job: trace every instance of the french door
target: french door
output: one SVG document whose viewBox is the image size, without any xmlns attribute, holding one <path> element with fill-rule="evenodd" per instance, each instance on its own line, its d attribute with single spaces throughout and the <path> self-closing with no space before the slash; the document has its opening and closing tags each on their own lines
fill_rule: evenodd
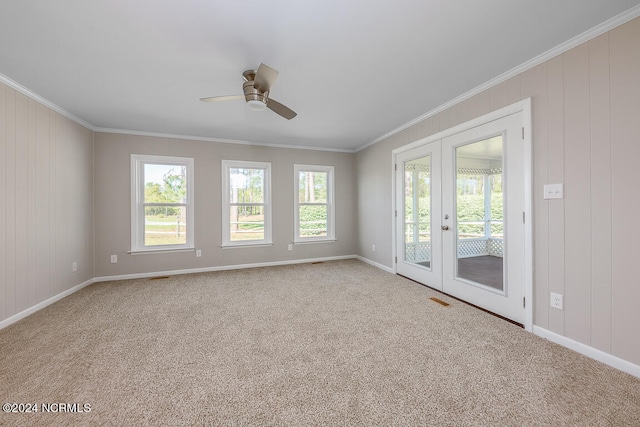
<svg viewBox="0 0 640 427">
<path fill-rule="evenodd" d="M 436 141 L 399 154 L 396 158 L 396 183 L 397 253 L 397 264 L 396 269 L 398 273 L 437 289 L 442 289 L 442 236 L 440 231 L 441 215 L 441 141 Z"/>
<path fill-rule="evenodd" d="M 525 247 L 525 230 L 523 216 L 525 209 L 525 156 L 521 133 L 523 118 L 520 112 L 454 134 L 396 155 L 396 226 L 397 272 L 417 281 L 517 322 L 524 323 Z"/>
</svg>

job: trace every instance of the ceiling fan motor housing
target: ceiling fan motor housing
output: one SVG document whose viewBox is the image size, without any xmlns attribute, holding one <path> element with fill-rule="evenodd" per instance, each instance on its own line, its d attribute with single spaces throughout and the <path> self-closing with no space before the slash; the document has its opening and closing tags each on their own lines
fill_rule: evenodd
<svg viewBox="0 0 640 427">
<path fill-rule="evenodd" d="M 254 70 L 248 70 L 243 73 L 245 80 L 243 84 L 243 90 L 246 101 L 252 109 L 260 110 L 265 108 L 268 100 L 269 91 L 261 92 L 257 90 L 254 86 L 254 82 L 256 71 Z M 263 103 L 262 107 L 259 103 Z"/>
</svg>

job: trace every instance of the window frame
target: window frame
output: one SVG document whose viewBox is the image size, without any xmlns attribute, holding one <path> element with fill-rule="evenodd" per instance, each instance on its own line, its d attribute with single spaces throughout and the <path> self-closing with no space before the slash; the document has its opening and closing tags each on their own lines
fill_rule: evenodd
<svg viewBox="0 0 640 427">
<path fill-rule="evenodd" d="M 270 246 L 273 244 L 272 237 L 272 211 L 271 188 L 271 162 L 265 162 L 245 161 L 237 160 L 222 160 L 222 239 L 221 248 L 245 247 L 260 246 Z M 230 210 L 232 206 L 241 206 L 243 205 L 247 206 L 254 205 L 262 205 L 264 213 L 264 239 L 235 241 L 231 241 L 230 218 Z M 263 194 L 263 203 L 232 203 L 230 200 L 230 168 L 251 169 L 264 169 Z"/>
<path fill-rule="evenodd" d="M 131 154 L 131 253 L 145 253 L 190 250 L 195 250 L 194 237 L 194 205 L 194 158 L 186 157 L 151 155 L 137 154 Z M 147 205 L 158 206 L 186 206 L 186 224 L 187 232 L 185 244 L 152 245 L 145 245 L 145 209 Z M 168 165 L 186 167 L 186 182 L 187 187 L 185 203 L 145 203 L 144 198 L 144 167 L 147 164 Z"/>
<path fill-rule="evenodd" d="M 294 243 L 315 243 L 336 241 L 335 230 L 335 166 L 296 164 L 294 165 Z M 300 203 L 299 196 L 300 172 L 320 172 L 327 173 L 327 199 L 326 203 Z M 300 237 L 300 206 L 306 205 L 327 205 L 327 231 L 326 236 Z"/>
</svg>

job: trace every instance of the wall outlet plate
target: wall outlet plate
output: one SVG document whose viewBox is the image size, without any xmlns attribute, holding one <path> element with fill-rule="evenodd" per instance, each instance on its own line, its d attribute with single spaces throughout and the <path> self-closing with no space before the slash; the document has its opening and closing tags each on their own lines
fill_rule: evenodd
<svg viewBox="0 0 640 427">
<path fill-rule="evenodd" d="M 111 263 L 117 263 L 117 255 L 111 255 L 110 260 Z"/>
<path fill-rule="evenodd" d="M 77 272 L 78 268 L 78 266 L 77 262 L 73 261 L 75 262 L 72 262 L 72 272 Z"/>
<path fill-rule="evenodd" d="M 202 255 L 202 251 L 198 249 L 195 252 L 195 256 L 197 257 L 201 257 Z"/>
<path fill-rule="evenodd" d="M 563 310 L 563 295 L 551 292 L 550 295 L 550 306 L 553 308 L 560 309 L 558 310 Z"/>
</svg>

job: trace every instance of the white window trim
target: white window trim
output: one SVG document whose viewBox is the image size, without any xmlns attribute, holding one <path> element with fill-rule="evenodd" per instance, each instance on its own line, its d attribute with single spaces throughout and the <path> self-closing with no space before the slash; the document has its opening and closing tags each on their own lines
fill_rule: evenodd
<svg viewBox="0 0 640 427">
<path fill-rule="evenodd" d="M 294 243 L 298 244 L 307 243 L 318 243 L 336 241 L 335 232 L 335 228 L 334 177 L 334 172 L 335 168 L 332 166 L 312 165 L 294 164 Z M 327 236 L 313 237 L 301 237 L 299 231 L 299 210 L 300 206 L 299 199 L 299 171 L 323 172 L 327 173 L 327 203 L 328 207 L 327 228 Z"/>
<path fill-rule="evenodd" d="M 195 248 L 194 241 L 194 158 L 166 156 L 131 154 L 131 249 L 130 253 L 165 253 L 170 251 L 191 250 Z M 187 213 L 186 223 L 187 229 L 186 244 L 144 246 L 144 223 L 145 219 L 144 210 L 144 164 L 162 164 L 182 166 L 187 166 L 187 201 L 185 205 Z"/>
<path fill-rule="evenodd" d="M 222 160 L 222 242 L 221 247 L 225 248 L 234 247 L 267 246 L 272 245 L 272 231 L 271 186 L 271 163 L 265 162 L 239 161 L 237 160 Z M 262 169 L 265 171 L 264 178 L 264 191 L 263 195 L 264 201 L 264 239 L 259 240 L 231 241 L 230 236 L 230 194 L 229 172 L 231 168 L 258 169 Z"/>
</svg>

